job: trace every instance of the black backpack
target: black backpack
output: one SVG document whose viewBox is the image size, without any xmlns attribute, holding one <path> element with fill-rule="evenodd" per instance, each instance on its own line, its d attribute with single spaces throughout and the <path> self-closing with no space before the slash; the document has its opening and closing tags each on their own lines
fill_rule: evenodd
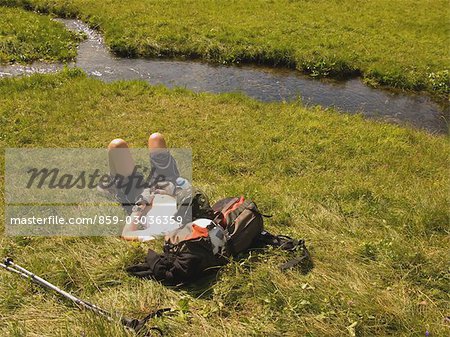
<svg viewBox="0 0 450 337">
<path fill-rule="evenodd" d="M 154 251 L 150 249 L 146 257 L 145 263 L 132 266 L 127 268 L 127 272 L 137 277 L 154 279 L 168 285 L 177 285 L 194 281 L 209 271 L 212 271 L 223 265 L 228 261 L 226 248 L 227 238 L 225 230 L 220 226 L 209 220 L 209 224 L 205 225 L 209 219 L 198 219 L 194 221 L 186 224 L 179 228 L 168 233 L 165 237 L 164 254 L 158 254 Z"/>
</svg>

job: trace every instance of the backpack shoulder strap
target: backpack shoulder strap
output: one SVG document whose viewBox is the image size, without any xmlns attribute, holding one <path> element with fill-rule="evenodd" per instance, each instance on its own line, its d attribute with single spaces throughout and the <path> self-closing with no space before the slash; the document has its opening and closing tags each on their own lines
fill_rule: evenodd
<svg viewBox="0 0 450 337">
<path fill-rule="evenodd" d="M 300 251 L 300 255 L 296 257 L 289 260 L 285 263 L 280 266 L 281 271 L 285 271 L 294 267 L 299 266 L 303 274 L 306 274 L 313 269 L 314 266 L 313 261 L 309 252 L 307 248 L 306 249 L 305 241 L 303 240 L 299 240 L 297 246 L 296 250 Z"/>
<path fill-rule="evenodd" d="M 256 239 L 255 246 L 262 248 L 268 246 L 277 247 L 283 250 L 296 253 L 297 253 L 298 251 L 299 255 L 289 260 L 285 263 L 280 266 L 281 271 L 285 271 L 294 267 L 299 266 L 304 274 L 308 273 L 314 266 L 311 256 L 307 248 L 303 239 L 299 240 L 294 239 L 288 236 L 282 235 L 274 235 L 264 230 Z"/>
</svg>

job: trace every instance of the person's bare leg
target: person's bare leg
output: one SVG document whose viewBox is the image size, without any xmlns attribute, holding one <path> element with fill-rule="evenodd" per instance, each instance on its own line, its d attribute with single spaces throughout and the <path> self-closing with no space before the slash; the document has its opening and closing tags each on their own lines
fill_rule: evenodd
<svg viewBox="0 0 450 337">
<path fill-rule="evenodd" d="M 137 230 L 139 219 L 143 216 L 153 207 L 149 204 L 139 204 L 131 216 L 132 221 L 124 226 L 122 233 L 122 238 L 126 240 L 133 241 L 138 241 L 140 237 L 136 237 L 133 233 Z M 151 153 L 152 152 L 159 149 L 167 148 L 165 140 L 162 134 L 158 133 L 154 133 L 149 136 L 148 143 L 148 147 Z M 110 160 L 110 166 L 114 166 L 116 162 Z"/>
<path fill-rule="evenodd" d="M 167 148 L 167 144 L 164 137 L 161 133 L 157 132 L 150 134 L 148 141 L 148 148 L 151 156 L 156 153 L 166 151 Z M 157 192 L 159 194 L 168 194 L 164 190 L 158 189 Z M 152 164 L 152 168 L 154 168 L 153 162 Z"/>
<path fill-rule="evenodd" d="M 167 148 L 167 145 L 163 135 L 161 133 L 157 132 L 156 133 L 152 133 L 149 137 L 148 142 L 148 147 L 150 151 L 157 149 Z"/>
<path fill-rule="evenodd" d="M 168 150 L 166 141 L 163 135 L 159 132 L 155 132 L 150 135 L 148 141 L 148 146 L 149 150 L 152 169 L 156 169 L 155 170 L 153 178 L 159 179 L 160 178 L 168 184 L 172 182 L 174 185 L 176 181 L 180 176 L 178 169 L 176 160 L 172 156 L 169 150 Z M 153 155 L 158 156 L 162 152 L 166 152 L 166 156 L 162 158 L 156 159 L 154 162 L 152 158 Z M 165 194 L 161 190 L 159 194 Z M 183 183 L 181 180 L 180 182 L 181 186 Z M 169 194 L 174 194 L 174 190 L 173 193 L 169 192 Z M 185 179 L 182 180 L 186 181 Z"/>
<path fill-rule="evenodd" d="M 113 139 L 108 146 L 108 153 L 110 172 L 111 177 L 116 177 L 119 175 L 125 177 L 131 176 L 133 174 L 135 167 L 135 163 L 133 159 L 127 143 L 124 139 Z M 142 214 L 144 210 L 138 209 L 132 216 L 133 221 L 126 223 L 122 231 L 122 237 L 126 240 L 138 240 L 138 238 L 127 234 L 128 232 L 137 230 L 137 225 Z"/>
<path fill-rule="evenodd" d="M 131 175 L 133 172 L 135 167 L 135 163 L 133 159 L 127 143 L 125 140 L 117 138 L 111 141 L 108 147 L 108 155 L 109 161 L 110 173 L 112 177 L 119 175 L 126 177 Z"/>
<path fill-rule="evenodd" d="M 113 139 L 108 146 L 108 157 L 110 173 L 111 180 L 107 183 L 101 184 L 98 185 L 97 190 L 101 193 L 108 197 L 110 195 L 116 195 L 117 191 L 116 186 L 116 178 L 120 180 L 119 176 L 124 177 L 130 176 L 133 172 L 135 165 L 134 161 L 132 157 L 127 143 L 122 139 Z"/>
</svg>

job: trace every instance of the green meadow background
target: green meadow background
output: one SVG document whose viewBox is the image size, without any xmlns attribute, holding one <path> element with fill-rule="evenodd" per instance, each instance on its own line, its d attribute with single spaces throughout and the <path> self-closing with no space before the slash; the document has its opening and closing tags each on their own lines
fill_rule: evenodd
<svg viewBox="0 0 450 337">
<path fill-rule="evenodd" d="M 319 107 L 305 107 L 300 103 L 262 103 L 239 94 L 209 94 L 149 85 L 138 81 L 118 81 L 109 84 L 90 78 L 79 69 L 65 69 L 61 73 L 0 80 L 0 148 L 105 148 L 112 138 L 125 138 L 133 148 L 145 147 L 151 132 L 162 131 L 171 147 L 193 149 L 193 180 L 213 201 L 226 196 L 243 195 L 256 201 L 263 212 L 274 215 L 265 222 L 269 231 L 306 239 L 316 265 L 312 272 L 304 276 L 296 269 L 281 273 L 277 267 L 291 256 L 273 249 L 230 262 L 214 277 L 189 287 L 169 288 L 156 282 L 132 278 L 125 273 L 124 268 L 143 259 L 148 248 L 161 250 L 162 240 L 149 243 L 128 243 L 116 237 L 0 237 L 0 256 L 7 256 L 55 284 L 106 309 L 139 318 L 158 308 L 171 307 L 175 312 L 151 321 L 162 328 L 167 336 L 425 336 L 446 336 L 449 332 L 449 175 L 450 146 L 448 137 L 374 121 Z M 360 72 L 369 83 L 425 91 L 444 98 L 448 93 L 448 3 L 436 0 L 424 1 L 190 1 L 4 1 L 0 4 L 80 17 L 104 33 L 108 45 L 119 55 L 195 57 L 225 63 L 252 62 L 295 67 L 316 76 L 347 76 Z M 81 311 L 56 295 L 0 269 L 0 336 L 133 336 L 122 327 Z M 67 32 L 61 24 L 23 9 L 0 7 L 0 60 L 4 63 L 26 63 L 33 60 L 64 61 L 74 57 L 79 36 Z M 0 219 L 5 217 L 5 151 L 0 152 Z M 2 219 L 0 231 L 6 230 Z"/>
</svg>

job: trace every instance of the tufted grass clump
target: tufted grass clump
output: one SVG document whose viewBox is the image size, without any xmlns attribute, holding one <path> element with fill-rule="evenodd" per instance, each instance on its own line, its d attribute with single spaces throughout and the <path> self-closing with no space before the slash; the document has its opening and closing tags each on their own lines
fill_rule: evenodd
<svg viewBox="0 0 450 337">
<path fill-rule="evenodd" d="M 81 40 L 81 36 L 65 29 L 62 24 L 52 20 L 47 16 L 43 16 L 28 12 L 22 9 L 14 8 L 0 7 L 0 64 L 5 63 L 29 63 L 33 61 L 42 61 L 53 62 L 57 61 L 64 62 L 75 59 L 76 53 L 77 43 Z"/>
</svg>

